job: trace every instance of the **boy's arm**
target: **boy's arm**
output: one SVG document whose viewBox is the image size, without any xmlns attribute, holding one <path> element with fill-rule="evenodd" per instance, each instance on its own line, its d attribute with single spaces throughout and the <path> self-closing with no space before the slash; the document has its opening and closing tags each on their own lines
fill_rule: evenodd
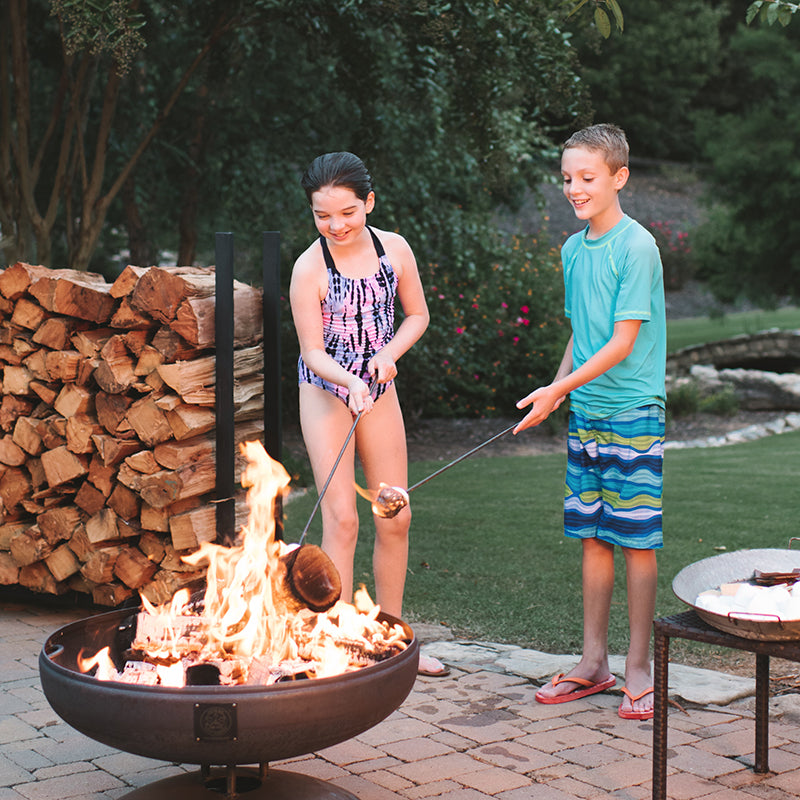
<svg viewBox="0 0 800 800">
<path fill-rule="evenodd" d="M 594 379 L 625 359 L 632 352 L 642 321 L 633 319 L 616 322 L 610 340 L 576 370 L 572 371 L 572 337 L 567 346 L 567 350 L 555 378 L 551 384 L 539 388 L 519 401 L 516 405 L 519 410 L 533 404 L 532 409 L 514 429 L 515 434 L 530 427 L 540 424 L 559 406 L 570 392 Z"/>
</svg>

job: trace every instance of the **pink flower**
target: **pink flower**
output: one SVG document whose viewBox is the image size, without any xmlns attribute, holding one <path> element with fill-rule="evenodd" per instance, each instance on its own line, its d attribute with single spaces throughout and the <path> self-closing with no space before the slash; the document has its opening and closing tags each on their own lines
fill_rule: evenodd
<svg viewBox="0 0 800 800">
<path fill-rule="evenodd" d="M 456 329 L 456 333 L 458 334 L 462 334 L 465 332 L 465 328 L 461 327 L 457 327 Z"/>
<path fill-rule="evenodd" d="M 501 308 L 506 309 L 508 308 L 508 304 L 507 303 L 503 301 L 501 304 Z"/>
<path fill-rule="evenodd" d="M 516 344 L 520 341 L 520 337 L 516 336 L 514 336 L 512 340 L 514 344 Z"/>
<path fill-rule="evenodd" d="M 526 305 L 524 305 L 520 307 L 520 311 L 524 314 L 530 313 L 529 312 L 529 307 Z"/>
</svg>

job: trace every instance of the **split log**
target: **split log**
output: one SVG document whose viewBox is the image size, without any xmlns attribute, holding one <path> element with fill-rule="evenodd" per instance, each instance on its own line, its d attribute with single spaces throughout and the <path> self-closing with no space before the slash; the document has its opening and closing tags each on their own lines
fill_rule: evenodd
<svg viewBox="0 0 800 800">
<path fill-rule="evenodd" d="M 16 304 L 11 320 L 12 324 L 20 326 L 34 331 L 43 323 L 47 316 L 47 311 L 37 304 L 30 301 L 22 297 Z"/>
<path fill-rule="evenodd" d="M 57 581 L 49 570 L 44 562 L 37 562 L 33 564 L 24 566 L 20 568 L 18 581 L 20 585 L 33 591 L 39 593 L 59 595 L 65 594 L 68 590 L 67 583 Z"/>
<path fill-rule="evenodd" d="M 37 526 L 33 526 L 16 535 L 10 542 L 10 552 L 16 563 L 20 566 L 26 566 L 41 560 L 50 554 L 54 548 L 43 537 L 39 536 Z"/>
<path fill-rule="evenodd" d="M 168 440 L 172 435 L 172 431 L 165 413 L 161 410 L 153 397 L 149 396 L 133 403 L 127 412 L 126 418 L 137 435 L 140 441 L 151 447 Z"/>
<path fill-rule="evenodd" d="M 63 506 L 46 511 L 39 515 L 36 521 L 39 529 L 47 542 L 53 544 L 70 539 L 82 520 L 81 514 L 78 508 L 74 506 Z"/>
<path fill-rule="evenodd" d="M 120 605 L 134 595 L 133 591 L 127 587 L 116 582 L 113 582 L 93 587 L 91 591 L 93 603 L 100 606 L 115 607 Z"/>
<path fill-rule="evenodd" d="M 14 560 L 12 555 L 8 552 L 0 551 L 0 585 L 13 585 L 18 583 L 19 579 L 19 567 Z"/>
<path fill-rule="evenodd" d="M 55 270 L 35 280 L 28 288 L 28 292 L 37 299 L 42 307 L 51 312 L 99 323 L 107 322 L 113 312 L 115 301 L 110 293 L 110 289 L 102 276 L 70 270 Z"/>
<path fill-rule="evenodd" d="M 122 546 L 116 545 L 117 546 L 104 547 L 93 551 L 84 565 L 80 569 L 81 574 L 88 580 L 95 584 L 105 584 L 111 582 L 114 576 L 114 568 L 117 560 L 122 550 Z"/>
<path fill-rule="evenodd" d="M 76 494 L 74 499 L 75 505 L 91 516 L 97 514 L 105 505 L 106 496 L 88 481 L 84 481 Z"/>
<path fill-rule="evenodd" d="M 8 434 L 0 439 L 0 464 L 19 467 L 26 463 L 27 457 L 27 453 L 18 445 L 14 441 L 12 436 Z"/>
<path fill-rule="evenodd" d="M 128 547 L 121 551 L 114 567 L 114 575 L 124 584 L 132 589 L 139 589 L 151 580 L 158 569 L 158 564 L 153 562 L 136 547 Z"/>
<path fill-rule="evenodd" d="M 6 394 L 27 396 L 30 392 L 30 382 L 33 380 L 34 376 L 28 368 L 24 366 L 6 366 L 3 375 L 3 390 Z"/>
<path fill-rule="evenodd" d="M 67 348 L 71 336 L 76 327 L 76 321 L 68 317 L 62 317 L 50 317 L 46 319 L 38 326 L 33 335 L 33 341 L 51 350 L 62 350 Z"/>
<path fill-rule="evenodd" d="M 215 291 L 215 275 L 213 269 L 189 267 L 163 268 L 153 267 L 140 277 L 131 295 L 131 301 L 133 306 L 153 318 L 165 323 L 174 320 L 178 309 L 182 302 L 191 297 L 203 297 L 213 295 Z"/>
<path fill-rule="evenodd" d="M 55 487 L 82 477 L 88 474 L 88 461 L 84 456 L 73 453 L 64 445 L 42 453 L 41 458 L 42 465 L 44 469 L 47 482 L 50 487 Z"/>
<path fill-rule="evenodd" d="M 44 559 L 46 566 L 57 582 L 62 582 L 80 570 L 81 564 L 77 557 L 67 544 L 62 544 Z"/>
<path fill-rule="evenodd" d="M 29 417 L 20 417 L 16 422 L 13 432 L 13 441 L 20 447 L 30 456 L 36 456 L 42 451 L 42 439 L 39 430 L 39 422 Z"/>
</svg>

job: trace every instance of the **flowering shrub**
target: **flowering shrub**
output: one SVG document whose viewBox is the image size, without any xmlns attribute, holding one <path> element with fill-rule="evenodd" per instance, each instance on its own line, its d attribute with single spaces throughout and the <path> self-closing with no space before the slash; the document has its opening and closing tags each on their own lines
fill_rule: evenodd
<svg viewBox="0 0 800 800">
<path fill-rule="evenodd" d="M 679 290 L 694 274 L 694 267 L 692 251 L 689 242 L 689 236 L 687 232 L 679 229 L 675 221 L 656 221 L 650 223 L 649 228 L 656 240 L 660 252 L 663 269 L 665 290 Z"/>
<path fill-rule="evenodd" d="M 402 360 L 399 383 L 404 409 L 429 416 L 471 416 L 518 415 L 515 403 L 539 385 L 551 381 L 562 355 L 568 334 L 563 315 L 563 280 L 559 252 L 532 239 L 506 239 L 487 229 L 483 241 L 484 263 L 467 262 L 449 270 L 434 262 L 421 268 L 431 319 L 428 331 Z"/>
</svg>

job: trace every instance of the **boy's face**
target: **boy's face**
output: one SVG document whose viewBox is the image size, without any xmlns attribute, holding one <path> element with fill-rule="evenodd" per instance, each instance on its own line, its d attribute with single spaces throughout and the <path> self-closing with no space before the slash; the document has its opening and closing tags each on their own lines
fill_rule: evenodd
<svg viewBox="0 0 800 800">
<path fill-rule="evenodd" d="M 564 194 L 572 206 L 577 217 L 590 222 L 591 227 L 604 227 L 603 223 L 620 214 L 618 193 L 627 181 L 629 173 L 627 166 L 620 168 L 616 173 L 612 174 L 602 152 L 587 149 L 583 147 L 570 147 L 563 151 L 561 163 Z"/>
</svg>

